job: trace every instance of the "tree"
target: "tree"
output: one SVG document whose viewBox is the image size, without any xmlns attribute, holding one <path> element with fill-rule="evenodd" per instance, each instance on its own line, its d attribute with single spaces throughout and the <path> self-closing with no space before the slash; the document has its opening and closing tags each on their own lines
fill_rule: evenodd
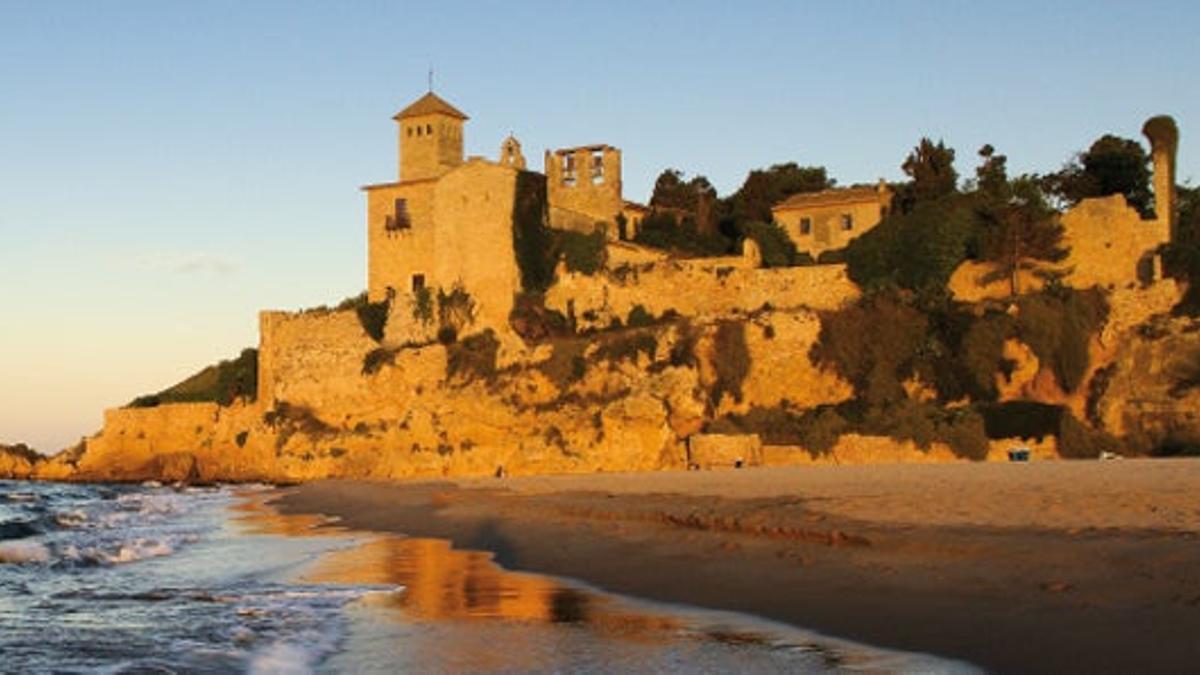
<svg viewBox="0 0 1200 675">
<path fill-rule="evenodd" d="M 650 202 L 650 206 L 668 209 L 677 209 L 691 214 L 695 220 L 698 232 L 703 236 L 710 236 L 717 231 L 717 218 L 712 206 L 717 202 L 717 192 L 706 177 L 699 175 L 684 181 L 684 172 L 669 167 L 658 176 Z"/>
<path fill-rule="evenodd" d="M 833 187 L 836 181 L 829 179 L 825 168 L 812 166 L 802 167 L 794 162 L 773 165 L 767 169 L 757 169 L 750 172 L 740 188 L 727 199 L 726 210 L 736 224 L 753 221 L 769 223 L 772 219 L 771 208 L 788 197 L 800 193 L 821 191 Z"/>
<path fill-rule="evenodd" d="M 924 136 L 902 164 L 902 169 L 912 180 L 901 200 L 906 210 L 919 202 L 932 201 L 955 193 L 957 189 L 957 173 L 953 166 L 955 151 L 947 146 L 940 139 L 936 144 Z"/>
<path fill-rule="evenodd" d="M 700 199 L 706 197 L 715 200 L 717 195 L 716 191 L 707 178 L 701 175 L 695 176 L 689 180 L 684 180 L 684 173 L 676 169 L 668 168 L 661 173 L 656 180 L 654 189 L 650 202 L 650 206 L 679 209 L 694 212 Z"/>
<path fill-rule="evenodd" d="M 1094 142 L 1087 151 L 1079 154 L 1058 172 L 1044 177 L 1045 190 L 1069 206 L 1087 198 L 1123 194 L 1130 206 L 1146 217 L 1152 215 L 1152 197 L 1150 185 L 1150 157 L 1143 147 L 1136 141 L 1106 134 Z"/>
<path fill-rule="evenodd" d="M 976 170 L 976 188 L 978 193 L 985 198 L 1002 201 L 1007 199 L 1010 193 L 1006 165 L 1007 159 L 1005 155 L 996 154 L 993 145 L 986 144 L 977 152 L 983 160 Z"/>
<path fill-rule="evenodd" d="M 1009 277 L 1011 294 L 1015 296 L 1019 294 L 1019 270 L 1030 260 L 1056 262 L 1065 258 L 1067 251 L 1062 246 L 1063 228 L 1057 221 L 1057 214 L 1047 201 L 1035 178 L 1023 176 L 1013 181 L 989 184 L 990 193 L 983 194 L 976 212 L 979 220 L 978 249 L 979 259 L 994 263 L 998 273 Z"/>
<path fill-rule="evenodd" d="M 894 287 L 913 291 L 932 299 L 942 295 L 952 273 L 966 257 L 967 249 L 973 230 L 974 216 L 965 198 L 952 195 L 941 199 L 917 202 L 909 212 L 891 212 L 880 224 L 853 240 L 845 250 L 849 277 L 865 290 Z"/>
</svg>

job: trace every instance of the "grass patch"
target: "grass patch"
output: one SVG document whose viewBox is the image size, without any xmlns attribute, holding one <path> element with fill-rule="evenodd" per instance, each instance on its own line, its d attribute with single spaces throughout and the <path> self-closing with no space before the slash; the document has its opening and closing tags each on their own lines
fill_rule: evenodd
<svg viewBox="0 0 1200 675">
<path fill-rule="evenodd" d="M 252 348 L 243 350 L 237 358 L 223 361 L 207 367 L 176 385 L 155 394 L 140 396 L 134 399 L 127 407 L 134 408 L 156 407 L 161 404 L 195 402 L 213 402 L 226 407 L 239 398 L 251 401 L 256 400 L 258 383 L 258 351 Z"/>
</svg>

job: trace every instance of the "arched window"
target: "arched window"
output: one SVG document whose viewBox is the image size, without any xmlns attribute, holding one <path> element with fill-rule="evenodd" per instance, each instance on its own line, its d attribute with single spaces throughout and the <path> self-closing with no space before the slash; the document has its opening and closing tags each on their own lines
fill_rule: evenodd
<svg viewBox="0 0 1200 675">
<path fill-rule="evenodd" d="M 431 124 L 427 124 L 426 127 L 426 133 L 430 135 L 433 133 L 433 129 Z"/>
</svg>

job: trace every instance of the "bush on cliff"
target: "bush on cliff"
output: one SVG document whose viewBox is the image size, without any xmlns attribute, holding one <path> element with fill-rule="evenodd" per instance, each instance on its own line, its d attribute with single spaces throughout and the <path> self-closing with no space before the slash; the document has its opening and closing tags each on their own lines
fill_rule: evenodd
<svg viewBox="0 0 1200 675">
<path fill-rule="evenodd" d="M 152 407 L 169 403 L 202 402 L 213 402 L 226 407 L 239 398 L 253 400 L 257 397 L 258 349 L 247 348 L 235 359 L 222 361 L 207 367 L 176 385 L 155 394 L 136 397 L 127 407 L 133 408 Z"/>
<path fill-rule="evenodd" d="M 746 324 L 740 321 L 723 321 L 718 324 L 713 340 L 713 361 L 716 377 L 710 392 L 710 402 L 714 408 L 718 406 L 724 394 L 730 394 L 737 403 L 742 400 L 742 386 L 750 370 L 750 355 L 746 340 Z"/>
<path fill-rule="evenodd" d="M 778 224 L 759 222 L 747 222 L 742 225 L 746 238 L 754 241 L 758 248 L 762 259 L 762 267 L 767 268 L 787 267 L 799 264 L 801 260 L 794 242 Z M 806 255 L 804 261 L 811 264 L 811 256 Z"/>
<path fill-rule="evenodd" d="M 568 271 L 589 275 L 593 275 L 601 269 L 605 261 L 606 255 L 606 237 L 602 230 L 598 229 L 590 234 L 571 231 L 558 231 L 554 233 L 557 245 Z"/>
<path fill-rule="evenodd" d="M 814 364 L 833 369 L 853 386 L 857 398 L 873 406 L 896 401 L 906 397 L 902 382 L 911 376 L 918 352 L 926 343 L 928 320 L 925 315 L 905 302 L 899 295 L 892 293 L 873 293 L 854 304 L 839 310 L 821 313 L 821 330 L 810 352 L 810 358 Z"/>
<path fill-rule="evenodd" d="M 909 212 L 893 211 L 874 228 L 854 239 L 845 250 L 848 274 L 852 280 L 864 289 L 898 288 L 913 291 L 923 295 L 936 295 L 943 293 L 953 271 L 966 259 L 969 243 L 973 235 L 974 217 L 968 201 L 956 194 L 929 201 L 918 201 Z"/>
<path fill-rule="evenodd" d="M 514 306 L 509 317 L 509 323 L 515 333 L 527 342 L 534 343 L 551 338 L 563 337 L 573 334 L 572 322 L 560 312 L 546 308 L 544 302 L 544 295 L 539 293 L 519 293 L 514 300 Z"/>
<path fill-rule="evenodd" d="M 497 373 L 496 361 L 499 348 L 499 343 L 492 329 L 488 329 L 483 332 L 463 339 L 447 346 L 447 381 L 458 377 L 464 382 L 470 382 L 478 379 L 489 383 L 495 380 Z"/>
<path fill-rule="evenodd" d="M 1019 337 L 1033 350 L 1041 363 L 1050 366 L 1064 391 L 1073 392 L 1082 384 L 1090 363 L 1089 348 L 1090 341 L 1103 325 L 1107 317 L 1108 307 L 1103 292 L 1095 288 L 1083 291 L 1062 287 L 1052 287 L 1039 293 L 1023 296 L 1018 301 L 1017 329 Z"/>
<path fill-rule="evenodd" d="M 554 249 L 552 233 L 548 225 L 548 202 L 545 176 L 529 171 L 519 171 L 516 177 L 512 219 L 514 252 L 520 275 L 522 289 L 527 292 L 542 292 L 553 283 L 555 259 L 552 255 Z"/>
</svg>

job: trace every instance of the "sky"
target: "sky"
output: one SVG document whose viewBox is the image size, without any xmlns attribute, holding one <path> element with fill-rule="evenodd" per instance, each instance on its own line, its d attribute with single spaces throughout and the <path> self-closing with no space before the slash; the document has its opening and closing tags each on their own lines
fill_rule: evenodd
<svg viewBox="0 0 1200 675">
<path fill-rule="evenodd" d="M 1180 127 L 1179 182 L 1200 180 L 1200 4 L 1192 2 L 745 2 L 244 2 L 37 2 L 0 0 L 0 440 L 55 451 L 101 428 L 103 410 L 165 387 L 256 342 L 258 310 L 295 309 L 338 301 L 365 288 L 365 184 L 394 180 L 398 168 L 393 114 L 425 92 L 432 67 L 436 92 L 468 114 L 466 153 L 495 157 L 504 135 L 515 133 L 535 169 L 544 149 L 605 142 L 622 148 L 625 197 L 646 200 L 658 173 L 669 167 L 707 176 L 723 195 L 737 189 L 748 170 L 786 161 L 825 166 L 840 184 L 900 179 L 902 159 L 923 135 L 957 148 L 959 174 L 972 175 L 978 148 L 988 142 L 1009 157 L 1010 173 L 1052 171 L 1105 132 L 1140 139 L 1141 123 L 1154 114 L 1172 113 Z"/>
</svg>

